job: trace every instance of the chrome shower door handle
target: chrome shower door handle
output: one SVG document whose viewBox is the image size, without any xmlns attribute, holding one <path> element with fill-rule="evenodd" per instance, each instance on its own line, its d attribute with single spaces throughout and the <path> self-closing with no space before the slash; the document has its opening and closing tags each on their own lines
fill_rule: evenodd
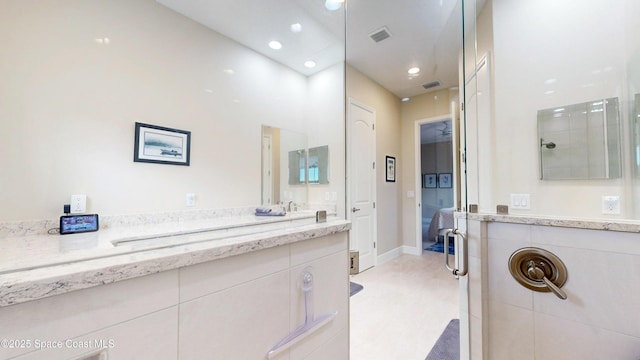
<svg viewBox="0 0 640 360">
<path fill-rule="evenodd" d="M 354 213 L 361 210 L 361 209 L 354 207 L 351 209 L 353 213 Z"/>
<path fill-rule="evenodd" d="M 444 245 L 445 267 L 455 276 L 464 276 L 468 273 L 467 258 L 467 248 L 468 250 L 467 241 L 465 235 L 457 229 L 446 229 L 444 236 Z M 462 248 L 461 250 L 459 246 L 455 254 L 455 255 L 458 260 L 458 264 L 459 268 L 455 268 L 450 266 L 449 261 L 449 234 L 453 234 L 460 237 L 462 239 L 458 243 Z"/>
</svg>

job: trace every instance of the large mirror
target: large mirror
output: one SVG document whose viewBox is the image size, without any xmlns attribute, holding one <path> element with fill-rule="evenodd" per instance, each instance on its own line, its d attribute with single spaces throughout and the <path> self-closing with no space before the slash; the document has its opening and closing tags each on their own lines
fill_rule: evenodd
<svg viewBox="0 0 640 360">
<path fill-rule="evenodd" d="M 297 204 L 307 203 L 308 191 L 307 185 L 320 184 L 329 184 L 329 145 L 307 148 L 308 139 L 306 135 L 295 131 L 271 126 L 262 125 L 262 205 L 286 204 L 291 201 Z"/>
<path fill-rule="evenodd" d="M 329 149 L 328 144 L 324 146 L 315 147 L 308 149 L 308 184 L 329 184 Z"/>
<path fill-rule="evenodd" d="M 621 177 L 621 151 L 619 105 L 617 98 L 610 98 L 562 106 L 538 111 L 538 124 L 540 155 L 540 165 L 541 179 L 546 180 L 569 179 L 605 179 Z"/>
<path fill-rule="evenodd" d="M 291 130 L 270 126 L 262 125 L 262 205 L 283 204 L 291 200 L 299 204 L 307 203 L 307 192 L 305 186 L 300 185 L 306 185 L 307 138 L 305 134 Z"/>
</svg>

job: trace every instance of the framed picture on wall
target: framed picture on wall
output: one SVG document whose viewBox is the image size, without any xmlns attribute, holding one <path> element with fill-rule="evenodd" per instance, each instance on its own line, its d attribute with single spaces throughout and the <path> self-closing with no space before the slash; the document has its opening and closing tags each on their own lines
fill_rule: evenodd
<svg viewBox="0 0 640 360">
<path fill-rule="evenodd" d="M 135 129 L 134 162 L 142 162 L 166 164 L 190 166 L 190 148 L 191 132 L 153 125 L 146 124 L 135 122 Z"/>
<path fill-rule="evenodd" d="M 452 188 L 452 174 L 450 173 L 441 173 L 439 174 L 438 175 L 438 183 L 440 188 Z"/>
<path fill-rule="evenodd" d="M 386 181 L 389 182 L 395 182 L 396 176 L 396 161 L 395 157 L 387 156 L 386 157 Z"/>
<path fill-rule="evenodd" d="M 433 173 L 428 173 L 423 175 L 423 188 L 436 188 L 437 186 L 437 174 Z"/>
</svg>

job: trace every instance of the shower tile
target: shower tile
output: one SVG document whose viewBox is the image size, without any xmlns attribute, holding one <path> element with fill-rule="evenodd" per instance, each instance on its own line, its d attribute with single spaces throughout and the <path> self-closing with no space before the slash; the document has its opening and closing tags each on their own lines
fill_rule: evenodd
<svg viewBox="0 0 640 360">
<path fill-rule="evenodd" d="M 489 358 L 492 360 L 534 360 L 534 315 L 532 311 L 512 306 L 499 302 L 489 301 L 489 312 L 491 321 L 489 323 Z"/>
<path fill-rule="evenodd" d="M 487 295 L 487 289 L 482 287 L 482 262 L 477 258 L 469 257 L 468 261 L 469 271 L 468 275 L 469 285 L 469 292 L 472 296 L 469 297 L 469 308 L 471 315 L 481 318 L 483 317 L 482 312 L 482 305 L 483 301 L 486 301 Z"/>
<path fill-rule="evenodd" d="M 640 234 L 624 232 L 593 230 L 543 226 L 531 226 L 531 243 L 535 245 L 552 245 L 609 252 L 613 252 L 640 255 Z"/>
<path fill-rule="evenodd" d="M 530 246 L 529 242 L 521 240 L 522 236 L 518 237 L 515 233 L 511 240 L 497 240 L 490 237 L 488 245 L 488 298 L 494 301 L 498 301 L 528 309 L 533 309 L 532 292 L 518 283 L 512 276 L 509 270 L 508 262 L 512 253 L 521 248 Z M 528 226 L 521 226 L 522 229 L 528 229 Z M 493 236 L 491 232 L 489 236 Z"/>
<path fill-rule="evenodd" d="M 640 352 L 640 338 L 631 336 L 554 317 L 542 314 L 535 314 L 535 354 L 537 359 L 571 360 L 578 359 L 637 359 Z"/>
<path fill-rule="evenodd" d="M 563 302 L 551 293 L 534 292 L 534 311 L 589 325 L 640 337 L 640 314 L 637 307 L 640 302 L 640 289 L 637 285 L 637 280 L 640 276 L 640 256 L 635 255 L 553 246 L 543 246 L 556 255 L 564 262 L 568 272 L 568 280 L 562 289 L 567 293 L 568 299 Z"/>
<path fill-rule="evenodd" d="M 498 223 L 493 222 L 487 225 L 487 234 L 490 239 L 499 240 L 510 240 L 517 239 L 524 242 L 530 242 L 530 225 L 529 225 Z"/>
</svg>

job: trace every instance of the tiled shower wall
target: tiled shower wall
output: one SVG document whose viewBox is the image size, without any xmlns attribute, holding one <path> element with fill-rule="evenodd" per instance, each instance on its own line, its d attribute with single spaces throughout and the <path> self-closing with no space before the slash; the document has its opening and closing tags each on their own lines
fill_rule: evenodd
<svg viewBox="0 0 640 360">
<path fill-rule="evenodd" d="M 477 275 L 469 277 L 472 311 L 474 302 L 482 302 L 485 306 L 475 309 L 483 314 L 475 319 L 487 329 L 480 340 L 485 346 L 472 346 L 472 359 L 481 358 L 481 350 L 490 360 L 531 359 L 640 359 L 640 235 L 633 233 L 542 226 L 469 221 L 470 246 L 470 264 L 481 248 L 487 246 L 480 257 L 484 266 L 475 266 Z M 563 287 L 569 298 L 563 302 L 551 293 L 533 292 L 518 284 L 511 275 L 508 268 L 509 257 L 515 250 L 531 246 L 545 249 L 557 255 L 567 265 L 568 281 Z"/>
</svg>

